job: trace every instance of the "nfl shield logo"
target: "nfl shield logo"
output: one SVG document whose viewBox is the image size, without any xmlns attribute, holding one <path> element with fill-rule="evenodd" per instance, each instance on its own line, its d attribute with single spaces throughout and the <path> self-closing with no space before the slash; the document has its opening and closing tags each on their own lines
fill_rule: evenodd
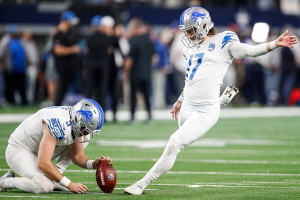
<svg viewBox="0 0 300 200">
<path fill-rule="evenodd" d="M 213 51 L 215 48 L 215 44 L 214 43 L 210 43 L 208 49 L 209 51 Z"/>
<path fill-rule="evenodd" d="M 112 174 L 108 174 L 107 178 L 108 180 L 109 181 L 114 180 L 114 175 Z"/>
</svg>

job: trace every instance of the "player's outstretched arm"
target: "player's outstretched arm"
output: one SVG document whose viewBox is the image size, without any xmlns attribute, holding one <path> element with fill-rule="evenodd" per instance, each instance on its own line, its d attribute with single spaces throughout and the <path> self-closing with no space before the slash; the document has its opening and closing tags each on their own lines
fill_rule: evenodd
<svg viewBox="0 0 300 200">
<path fill-rule="evenodd" d="M 228 104 L 239 91 L 238 88 L 232 85 L 229 86 L 228 85 L 222 94 L 219 98 L 220 102 L 220 107 L 222 107 Z"/>
<path fill-rule="evenodd" d="M 288 30 L 277 39 L 271 42 L 257 45 L 254 46 L 242 43 L 236 41 L 228 43 L 228 50 L 231 56 L 235 58 L 239 59 L 247 57 L 256 57 L 267 54 L 269 52 L 279 47 L 286 47 L 291 48 L 295 47 L 293 45 L 297 43 L 297 41 L 296 36 L 287 36 L 288 32 Z"/>
</svg>

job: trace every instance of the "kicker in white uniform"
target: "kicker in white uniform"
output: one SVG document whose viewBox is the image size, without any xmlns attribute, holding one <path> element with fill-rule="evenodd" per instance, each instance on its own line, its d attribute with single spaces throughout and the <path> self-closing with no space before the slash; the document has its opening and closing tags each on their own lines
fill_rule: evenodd
<svg viewBox="0 0 300 200">
<path fill-rule="evenodd" d="M 233 32 L 227 31 L 217 34 L 207 10 L 200 7 L 191 7 L 183 12 L 180 18 L 180 23 L 179 30 L 186 33 L 182 40 L 186 47 L 183 52 L 187 65 L 184 89 L 177 102 L 175 103 L 171 112 L 173 117 L 177 118 L 179 112 L 178 122 L 179 128 L 171 137 L 162 155 L 156 163 L 142 179 L 125 189 L 123 192 L 134 195 L 141 195 L 146 187 L 153 181 L 172 168 L 178 153 L 186 147 L 203 136 L 218 120 L 220 112 L 220 106 L 226 105 L 233 97 L 237 93 L 237 89 L 233 86 L 227 87 L 225 91 L 219 99 L 221 85 L 228 68 L 234 58 L 255 57 L 263 55 L 273 50 L 278 47 L 287 47 L 292 48 L 292 45 L 297 43 L 295 36 L 287 36 L 288 30 L 276 40 L 271 42 L 253 46 L 241 43 L 237 35 Z"/>
</svg>

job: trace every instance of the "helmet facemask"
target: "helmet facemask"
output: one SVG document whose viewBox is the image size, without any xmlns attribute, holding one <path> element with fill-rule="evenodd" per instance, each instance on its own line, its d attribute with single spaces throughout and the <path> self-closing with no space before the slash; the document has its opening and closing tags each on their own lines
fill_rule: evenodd
<svg viewBox="0 0 300 200">
<path fill-rule="evenodd" d="M 185 35 L 186 36 L 183 36 L 181 40 L 184 45 L 188 48 L 191 48 L 201 43 L 202 39 L 207 36 L 205 35 L 203 35 L 200 31 L 199 33 L 199 28 L 194 27 L 190 28 L 193 29 L 194 33 L 194 34 L 188 37 L 187 34 L 187 30 L 191 30 L 189 29 L 188 29 L 184 31 Z M 195 39 L 192 39 L 193 38 Z"/>
<path fill-rule="evenodd" d="M 83 143 L 92 141 L 95 135 L 96 137 L 100 132 L 100 130 L 91 131 L 86 125 L 84 117 L 80 114 L 79 119 L 77 119 L 77 116 L 75 116 L 75 121 L 77 120 L 81 121 L 79 122 L 81 123 L 77 123 L 81 126 L 72 125 L 73 129 L 72 129 L 76 138 L 79 143 Z M 82 141 L 81 141 L 77 138 L 82 137 Z M 88 137 L 89 134 L 91 137 Z M 84 134 L 84 133 L 88 133 L 88 134 Z M 82 119 L 83 122 L 81 122 Z"/>
</svg>

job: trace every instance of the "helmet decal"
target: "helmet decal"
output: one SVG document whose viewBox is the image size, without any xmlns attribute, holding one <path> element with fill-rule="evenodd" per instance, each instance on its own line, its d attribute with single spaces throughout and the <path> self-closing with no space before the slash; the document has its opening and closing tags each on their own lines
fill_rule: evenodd
<svg viewBox="0 0 300 200">
<path fill-rule="evenodd" d="M 200 17 L 202 20 L 207 19 L 208 19 L 208 18 L 205 13 L 206 12 L 200 12 L 202 11 L 196 12 L 198 11 L 194 12 L 193 12 L 191 16 L 191 20 L 195 23 L 198 18 Z"/>
<path fill-rule="evenodd" d="M 186 9 L 182 14 L 180 18 L 180 25 L 184 25 L 184 18 L 186 13 L 193 8 L 195 7 L 191 7 L 191 8 Z"/>
<path fill-rule="evenodd" d="M 86 117 L 85 118 L 86 123 L 90 122 L 92 120 L 93 114 L 91 111 L 86 111 L 82 110 L 82 109 L 84 105 L 83 103 L 81 109 L 76 112 L 82 115 Z"/>
<path fill-rule="evenodd" d="M 86 100 L 92 103 L 93 103 L 93 104 L 97 109 L 98 110 L 100 123 L 98 123 L 98 125 L 96 129 L 96 130 L 100 130 L 100 129 L 102 126 L 104 122 L 104 114 L 103 110 L 99 104 L 95 101 L 91 99 L 84 99 Z"/>
</svg>

